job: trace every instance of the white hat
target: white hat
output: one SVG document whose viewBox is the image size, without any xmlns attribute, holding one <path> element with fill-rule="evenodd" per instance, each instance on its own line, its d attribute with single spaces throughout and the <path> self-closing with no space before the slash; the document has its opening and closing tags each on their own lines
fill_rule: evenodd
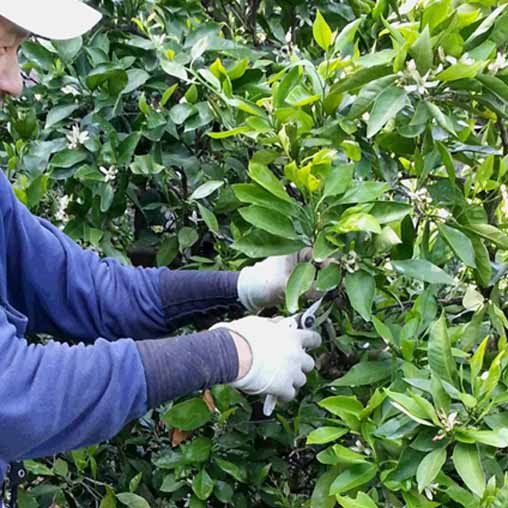
<svg viewBox="0 0 508 508">
<path fill-rule="evenodd" d="M 0 15 L 29 32 L 49 39 L 62 40 L 74 38 L 85 33 L 98 23 L 102 16 L 99 12 L 78 0 L 0 0 Z"/>
</svg>

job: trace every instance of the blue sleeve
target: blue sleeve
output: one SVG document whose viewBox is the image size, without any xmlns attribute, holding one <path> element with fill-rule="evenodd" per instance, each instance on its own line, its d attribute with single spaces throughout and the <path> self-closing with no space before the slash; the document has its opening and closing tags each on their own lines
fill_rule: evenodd
<svg viewBox="0 0 508 508">
<path fill-rule="evenodd" d="M 0 203 L 6 234 L 7 256 L 8 297 L 15 307 L 29 317 L 29 331 L 71 337 L 86 341 L 101 337 L 112 340 L 124 337 L 139 339 L 159 338 L 188 322 L 197 314 L 226 309 L 232 305 L 238 305 L 237 284 L 238 274 L 225 272 L 177 272 L 166 269 L 137 268 L 125 266 L 110 258 L 101 259 L 94 252 L 83 249 L 49 222 L 33 215 L 17 200 L 4 174 L 0 171 Z"/>
<path fill-rule="evenodd" d="M 0 415 L 0 458 L 6 462 L 28 458 L 40 457 L 93 444 L 111 438 L 128 422 L 143 415 L 147 409 L 147 385 L 141 357 L 134 341 L 127 339 L 111 342 L 100 339 L 93 345 L 86 346 L 82 344 L 71 346 L 52 341 L 45 345 L 29 345 L 26 340 L 17 336 L 15 327 L 9 323 L 4 310 L 0 308 Z"/>
<path fill-rule="evenodd" d="M 72 346 L 51 341 L 45 345 L 29 345 L 25 339 L 17 336 L 15 327 L 9 322 L 4 309 L 0 307 L 0 475 L 8 462 L 51 455 L 98 443 L 114 436 L 126 423 L 143 415 L 146 411 L 172 399 L 215 384 L 233 381 L 238 375 L 238 358 L 233 340 L 227 330 L 219 329 L 186 337 L 136 343 L 129 338 L 111 342 L 99 338 L 93 345 L 80 344 Z"/>
</svg>

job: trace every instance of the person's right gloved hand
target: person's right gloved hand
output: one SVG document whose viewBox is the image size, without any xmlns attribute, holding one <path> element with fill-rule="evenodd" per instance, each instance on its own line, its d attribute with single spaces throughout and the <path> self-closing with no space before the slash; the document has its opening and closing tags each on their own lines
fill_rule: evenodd
<svg viewBox="0 0 508 508">
<path fill-rule="evenodd" d="M 250 347 L 252 358 L 252 366 L 245 376 L 231 383 L 232 386 L 248 394 L 272 394 L 281 400 L 288 401 L 295 397 L 297 389 L 303 386 L 306 382 L 306 373 L 310 372 L 315 366 L 314 359 L 304 350 L 318 347 L 321 343 L 321 336 L 316 331 L 308 330 L 300 330 L 295 327 L 290 327 L 288 319 L 277 320 L 253 316 L 249 316 L 233 322 L 216 324 L 212 328 L 226 328 L 234 335 L 242 337 Z"/>
</svg>

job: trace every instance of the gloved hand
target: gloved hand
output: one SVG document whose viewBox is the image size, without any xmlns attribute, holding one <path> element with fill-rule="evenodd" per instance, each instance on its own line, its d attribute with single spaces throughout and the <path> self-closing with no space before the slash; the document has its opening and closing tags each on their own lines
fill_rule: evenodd
<svg viewBox="0 0 508 508">
<path fill-rule="evenodd" d="M 288 319 L 276 320 L 253 316 L 249 316 L 233 322 L 216 324 L 212 328 L 225 328 L 244 339 L 250 347 L 252 355 L 252 366 L 246 375 L 230 385 L 248 394 L 269 394 L 274 395 L 281 400 L 288 401 L 294 398 L 296 394 L 296 390 L 306 383 L 306 374 L 314 368 L 315 363 L 311 356 L 305 352 L 305 348 L 309 349 L 317 347 L 321 344 L 321 338 L 318 332 L 310 330 L 300 330 L 289 326 Z"/>
<path fill-rule="evenodd" d="M 281 256 L 273 256 L 266 259 L 251 266 L 242 269 L 238 280 L 238 293 L 240 301 L 247 310 L 254 313 L 264 307 L 273 306 L 282 302 L 289 277 L 295 266 L 300 262 L 309 261 L 312 256 L 312 249 L 306 248 L 298 252 L 289 255 Z"/>
</svg>

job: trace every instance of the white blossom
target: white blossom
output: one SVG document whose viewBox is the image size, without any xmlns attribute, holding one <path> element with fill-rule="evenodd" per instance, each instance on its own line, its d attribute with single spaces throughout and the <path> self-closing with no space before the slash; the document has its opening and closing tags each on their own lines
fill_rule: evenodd
<svg viewBox="0 0 508 508">
<path fill-rule="evenodd" d="M 59 199 L 58 204 L 58 209 L 55 215 L 56 220 L 60 221 L 60 222 L 64 223 L 68 222 L 69 218 L 66 212 L 66 210 L 70 201 L 70 200 L 69 196 L 65 195 Z"/>
<path fill-rule="evenodd" d="M 111 166 L 108 170 L 105 166 L 100 166 L 99 171 L 104 175 L 106 183 L 114 181 L 118 173 L 118 170 L 113 166 Z"/>
<path fill-rule="evenodd" d="M 498 52 L 495 61 L 489 64 L 488 66 L 488 70 L 494 74 L 508 66 L 508 62 L 504 53 Z"/>
<path fill-rule="evenodd" d="M 362 453 L 368 456 L 370 456 L 372 452 L 369 448 L 364 445 L 360 440 L 356 440 L 355 445 L 350 448 L 351 450 L 356 452 L 358 453 Z"/>
<path fill-rule="evenodd" d="M 432 483 L 424 489 L 425 494 L 428 499 L 432 501 L 435 492 L 434 492 L 439 486 L 439 484 L 437 483 Z"/>
<path fill-rule="evenodd" d="M 152 35 L 151 37 L 152 41 L 156 43 L 158 46 L 162 46 L 165 43 L 166 39 L 166 34 L 162 34 L 158 35 Z"/>
<path fill-rule="evenodd" d="M 79 89 L 78 91 L 77 88 L 72 85 L 67 85 L 62 88 L 62 93 L 69 95 L 75 96 L 80 95 Z"/>
<path fill-rule="evenodd" d="M 406 70 L 403 77 L 414 82 L 413 84 L 405 85 L 404 88 L 407 93 L 415 92 L 422 96 L 428 94 L 428 89 L 433 88 L 439 85 L 439 81 L 429 81 L 430 70 L 423 76 L 418 72 L 416 64 L 413 58 L 407 63 Z"/>
<path fill-rule="evenodd" d="M 191 215 L 188 217 L 190 222 L 192 222 L 197 225 L 198 223 L 198 218 L 196 210 L 193 210 Z"/>
<path fill-rule="evenodd" d="M 84 143 L 89 139 L 89 135 L 88 131 L 84 130 L 85 131 L 80 131 L 79 125 L 74 125 L 71 132 L 66 136 L 68 141 L 68 145 L 67 145 L 69 149 L 76 149 L 80 145 Z"/>
</svg>

